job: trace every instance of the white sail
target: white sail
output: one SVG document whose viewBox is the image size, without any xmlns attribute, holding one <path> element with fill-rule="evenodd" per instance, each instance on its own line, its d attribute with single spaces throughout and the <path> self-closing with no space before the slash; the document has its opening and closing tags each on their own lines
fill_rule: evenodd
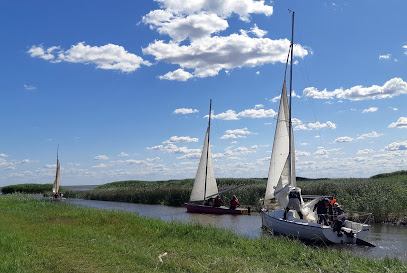
<svg viewBox="0 0 407 273">
<path fill-rule="evenodd" d="M 195 181 L 193 187 L 190 198 L 190 201 L 200 201 L 205 200 L 206 196 L 217 195 L 218 191 L 216 180 L 214 173 L 210 144 L 209 140 L 209 127 L 208 127 L 205 138 L 203 147 L 200 161 L 196 175 Z M 206 185 L 206 191 L 205 188 L 205 183 Z"/>
<path fill-rule="evenodd" d="M 56 173 L 56 177 L 54 181 L 53 187 L 52 189 L 53 193 L 57 193 L 59 192 L 60 178 L 60 165 L 59 160 L 57 155 L 57 162 Z"/>
<path fill-rule="evenodd" d="M 295 153 L 293 132 L 291 127 L 291 181 L 289 181 L 290 176 L 289 173 L 289 152 L 290 148 L 289 141 L 289 110 L 286 87 L 286 80 L 284 76 L 283 86 L 281 95 L 276 127 L 271 158 L 269 170 L 267 186 L 265 196 L 265 200 L 267 201 L 273 198 L 278 199 L 281 206 L 285 205 L 287 197 L 289 191 L 288 186 L 296 187 L 295 162 Z"/>
</svg>

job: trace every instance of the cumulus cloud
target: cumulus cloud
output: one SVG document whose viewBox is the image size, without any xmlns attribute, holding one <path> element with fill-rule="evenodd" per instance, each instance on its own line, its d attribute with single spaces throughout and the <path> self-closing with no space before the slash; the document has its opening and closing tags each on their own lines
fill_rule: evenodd
<svg viewBox="0 0 407 273">
<path fill-rule="evenodd" d="M 384 134 L 380 134 L 375 131 L 373 131 L 370 133 L 360 135 L 357 139 L 373 138 L 376 138 L 381 136 Z"/>
<path fill-rule="evenodd" d="M 0 157 L 5 158 L 9 156 L 3 153 L 0 153 Z"/>
<path fill-rule="evenodd" d="M 219 138 L 222 139 L 233 139 L 242 138 L 246 138 L 246 135 L 254 134 L 247 129 L 249 128 L 244 128 L 242 129 L 226 130 L 226 134 Z"/>
<path fill-rule="evenodd" d="M 361 112 L 363 113 L 365 113 L 376 112 L 378 109 L 378 107 L 371 107 L 367 109 L 365 109 Z"/>
<path fill-rule="evenodd" d="M 392 54 L 387 54 L 383 55 L 379 55 L 379 59 L 390 59 L 391 55 Z"/>
<path fill-rule="evenodd" d="M 180 68 L 176 70 L 171 72 L 171 71 L 162 76 L 157 77 L 160 79 L 170 80 L 185 81 L 186 81 L 194 76 L 192 74 Z"/>
<path fill-rule="evenodd" d="M 233 33 L 227 36 L 223 36 L 219 34 L 229 28 L 228 18 L 236 14 L 241 21 L 250 22 L 250 14 L 262 14 L 268 16 L 273 14 L 273 6 L 265 5 L 264 1 L 243 0 L 239 1 L 232 0 L 216 1 L 202 1 L 158 0 L 161 9 L 153 10 L 143 17 L 142 22 L 159 33 L 170 37 L 170 41 L 156 40 L 143 49 L 143 54 L 154 56 L 155 60 L 177 65 L 181 68 L 158 77 L 161 79 L 183 81 L 193 78 L 201 78 L 215 76 L 223 69 L 228 74 L 233 68 L 258 66 L 268 63 L 285 62 L 287 53 L 290 43 L 288 39 L 273 40 L 268 38 L 263 38 L 268 32 L 261 29 L 255 24 L 248 30 L 240 30 L 240 33 Z M 297 58 L 302 58 L 309 53 L 307 49 L 296 43 L 294 52 Z"/>
<path fill-rule="evenodd" d="M 400 78 L 393 78 L 388 81 L 382 86 L 374 85 L 370 87 L 356 86 L 343 90 L 345 89 L 340 88 L 333 91 L 328 91 L 325 89 L 320 91 L 314 87 L 305 88 L 303 92 L 303 96 L 307 97 L 311 97 L 317 99 L 346 99 L 355 101 L 364 100 L 384 99 L 393 97 L 405 94 L 407 94 L 407 83 Z"/>
<path fill-rule="evenodd" d="M 87 45 L 83 42 L 81 42 L 76 45 L 72 45 L 70 49 L 66 50 L 58 50 L 60 51 L 54 54 L 54 50 L 59 49 L 59 47 L 51 47 L 45 50 L 42 45 L 38 46 L 33 45 L 27 52 L 31 57 L 44 59 L 55 63 L 62 62 L 92 64 L 96 65 L 96 68 L 108 70 L 117 70 L 128 73 L 133 72 L 140 68 L 141 65 L 150 66 L 151 63 L 134 54 L 128 52 L 121 46 L 110 44 L 102 46 L 93 46 Z"/>
<path fill-rule="evenodd" d="M 401 117 L 395 122 L 392 123 L 387 127 L 392 128 L 407 128 L 407 117 Z"/>
<path fill-rule="evenodd" d="M 117 156 L 122 157 L 127 157 L 130 155 L 126 154 L 128 153 L 122 152 Z"/>
<path fill-rule="evenodd" d="M 175 110 L 174 110 L 173 114 L 188 114 L 200 112 L 196 109 L 184 108 L 180 108 Z"/>
<path fill-rule="evenodd" d="M 94 156 L 94 160 L 110 160 L 108 159 L 110 158 L 105 155 L 99 155 L 95 157 Z"/>
<path fill-rule="evenodd" d="M 213 120 L 214 119 L 229 120 L 239 120 L 241 116 L 242 117 L 249 118 L 271 118 L 277 115 L 277 113 L 272 109 L 262 109 L 263 105 L 259 104 L 254 107 L 254 109 L 247 109 L 242 111 L 238 113 L 236 113 L 236 111 L 230 109 L 225 112 L 216 115 L 212 115 Z M 204 116 L 208 118 L 208 115 Z"/>
<path fill-rule="evenodd" d="M 404 45 L 402 48 L 406 50 L 406 51 L 403 53 L 407 55 L 407 45 Z"/>
<path fill-rule="evenodd" d="M 189 153 L 199 153 L 202 151 L 199 149 L 190 149 L 186 147 L 179 147 L 172 143 L 168 143 L 167 145 L 159 145 L 151 147 L 147 147 L 148 150 L 154 150 L 163 151 L 167 153 L 177 154 L 178 153 L 188 154 Z"/>
<path fill-rule="evenodd" d="M 292 121 L 294 125 L 294 130 L 318 130 L 327 128 L 332 129 L 336 129 L 336 124 L 330 121 L 324 122 L 326 123 L 316 122 L 304 122 L 298 119 L 294 118 Z"/>
<path fill-rule="evenodd" d="M 172 143 L 182 142 L 183 143 L 194 142 L 198 142 L 198 138 L 192 138 L 188 136 L 182 136 L 180 137 L 176 136 L 172 136 L 171 138 L 163 142 L 163 144 Z"/>
<path fill-rule="evenodd" d="M 334 140 L 334 142 L 338 143 L 351 142 L 353 141 L 353 138 L 346 136 L 342 137 L 340 137 Z"/>
<path fill-rule="evenodd" d="M 394 142 L 386 146 L 385 149 L 387 151 L 402 151 L 407 150 L 407 141 L 403 141 L 405 142 Z"/>
</svg>

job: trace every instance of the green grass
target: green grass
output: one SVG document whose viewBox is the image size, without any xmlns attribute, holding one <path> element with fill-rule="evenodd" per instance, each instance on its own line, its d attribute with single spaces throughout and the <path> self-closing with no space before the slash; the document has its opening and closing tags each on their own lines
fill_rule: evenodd
<svg viewBox="0 0 407 273">
<path fill-rule="evenodd" d="M 397 260 L 387 258 L 382 260 L 353 256 L 348 253 L 325 248 L 311 248 L 298 241 L 291 241 L 285 238 L 266 236 L 256 239 L 242 238 L 230 232 L 191 224 L 167 223 L 154 219 L 146 219 L 130 213 L 111 211 L 105 211 L 55 202 L 44 201 L 20 195 L 7 195 L 0 197 L 0 272 L 180 272 L 394 272 L 407 272 L 407 265 Z M 167 252 L 160 263 L 158 256 Z"/>
</svg>

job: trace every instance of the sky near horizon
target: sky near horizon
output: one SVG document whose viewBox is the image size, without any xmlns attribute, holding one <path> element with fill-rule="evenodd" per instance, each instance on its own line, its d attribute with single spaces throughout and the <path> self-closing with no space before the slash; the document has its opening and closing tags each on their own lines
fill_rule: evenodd
<svg viewBox="0 0 407 273">
<path fill-rule="evenodd" d="M 93 185 L 124 180 L 161 180 L 191 178 L 195 176 L 208 120 L 209 100 L 213 98 L 211 130 L 211 143 L 216 177 L 267 177 L 286 59 L 291 36 L 291 15 L 287 9 L 295 10 L 293 85 L 293 110 L 297 175 L 305 177 L 368 177 L 375 174 L 406 169 L 407 157 L 407 32 L 406 1 L 324 1 L 279 0 L 273 1 L 237 0 L 200 0 L 190 1 L 168 0 L 118 1 L 22 1 L 3 1 L 0 10 L 1 60 L 0 103 L 0 186 L 24 183 L 52 183 L 55 175 L 57 146 L 61 165 L 61 185 Z"/>
</svg>

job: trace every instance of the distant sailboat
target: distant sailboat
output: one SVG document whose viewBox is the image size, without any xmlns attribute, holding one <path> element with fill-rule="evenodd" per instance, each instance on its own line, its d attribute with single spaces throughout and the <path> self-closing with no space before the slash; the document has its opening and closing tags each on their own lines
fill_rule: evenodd
<svg viewBox="0 0 407 273">
<path fill-rule="evenodd" d="M 58 144 L 57 153 L 57 159 L 56 174 L 52 189 L 53 195 L 54 193 L 54 198 L 61 198 L 62 196 L 63 195 L 59 193 L 60 181 L 60 169 L 59 154 L 58 156 L 59 150 L 59 146 Z"/>
<path fill-rule="evenodd" d="M 266 205 L 272 199 L 278 200 L 278 204 L 282 209 L 267 210 L 266 208 L 261 211 L 263 228 L 273 230 L 274 233 L 288 235 L 308 240 L 322 241 L 332 243 L 354 243 L 370 245 L 363 240 L 368 234 L 371 225 L 345 220 L 341 229 L 347 236 L 338 236 L 331 226 L 317 223 L 316 213 L 312 210 L 314 206 L 322 197 L 320 196 L 313 196 L 313 200 L 306 203 L 302 202 L 301 213 L 305 216 L 303 220 L 301 215 L 297 215 L 296 210 L 289 210 L 285 218 L 285 210 L 289 201 L 289 192 L 293 189 L 300 193 L 300 189 L 296 185 L 295 158 L 294 138 L 291 117 L 291 105 L 292 81 L 293 35 L 292 36 L 289 57 L 291 57 L 290 78 L 290 104 L 288 100 L 286 86 L 286 75 L 288 63 L 288 57 L 287 60 L 278 114 L 267 184 L 264 201 Z M 294 11 L 292 14 L 292 34 L 294 31 Z"/>
<path fill-rule="evenodd" d="M 208 126 L 206 132 L 204 143 L 200 160 L 194 183 L 192 191 L 190 197 L 190 202 L 197 202 L 201 201 L 205 202 L 210 198 L 214 197 L 221 193 L 218 189 L 214 172 L 211 149 L 210 144 L 210 133 L 212 98 L 210 101 L 209 117 Z M 216 207 L 209 205 L 202 205 L 194 203 L 187 203 L 186 206 L 188 212 L 193 213 L 225 214 L 248 214 L 251 212 L 247 209 L 240 208 L 232 209 L 224 206 Z M 232 190 L 231 188 L 226 191 Z"/>
</svg>

